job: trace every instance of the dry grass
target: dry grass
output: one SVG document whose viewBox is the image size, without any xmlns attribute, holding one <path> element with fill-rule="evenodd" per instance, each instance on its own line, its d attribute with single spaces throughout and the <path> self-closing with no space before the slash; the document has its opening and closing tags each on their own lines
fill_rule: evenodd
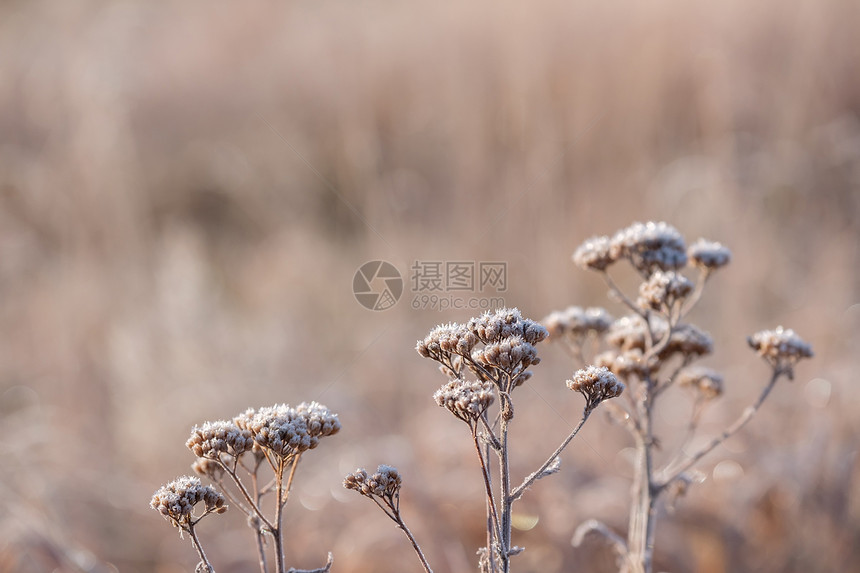
<svg viewBox="0 0 860 573">
<path fill-rule="evenodd" d="M 371 314 L 356 303 L 350 291 L 353 273 L 366 260 L 387 259 L 404 271 L 414 259 L 508 261 L 508 302 L 533 317 L 570 303 L 605 304 L 603 289 L 567 262 L 581 238 L 640 219 L 671 220 L 682 232 L 720 238 L 735 254 L 732 269 L 696 311 L 720 350 L 710 363 L 725 372 L 728 400 L 702 421 L 702 430 L 721 428 L 754 394 L 743 374 L 759 365 L 737 336 L 779 322 L 793 326 L 815 345 L 816 357 L 741 436 L 729 441 L 708 463 L 731 459 L 743 470 L 742 479 L 716 468 L 660 527 L 655 571 L 842 571 L 860 568 L 860 469 L 856 457 L 860 314 L 860 47 L 854 37 L 860 10 L 851 0 L 784 2 L 539 3 L 286 3 L 67 3 L 58 1 L 6 2 L 0 8 L 0 421 L 4 436 L 0 469 L 0 571 L 178 571 L 193 568 L 193 557 L 145 503 L 156 487 L 192 462 L 180 446 L 194 423 L 229 416 L 253 404 L 322 400 L 340 415 L 344 427 L 330 455 L 307 461 L 285 520 L 302 520 L 285 548 L 296 567 L 316 567 L 332 549 L 340 572 L 398 571 L 413 559 L 394 528 L 365 528 L 364 504 L 341 491 L 340 476 L 375 457 L 397 465 L 415 493 L 405 511 L 425 518 L 410 524 L 439 571 L 467 571 L 484 536 L 479 478 L 462 470 L 474 454 L 453 437 L 461 429 L 429 399 L 438 382 L 411 347 L 435 323 L 471 314 L 415 312 L 403 301 L 390 311 Z M 624 435 L 595 419 L 567 453 L 569 470 L 522 502 L 542 519 L 522 536 L 521 571 L 597 570 L 603 556 L 568 545 L 576 524 L 591 515 L 623 531 L 627 490 Z M 548 349 L 539 373 L 546 386 L 520 407 L 536 432 L 564 437 L 568 426 L 546 407 L 560 402 L 572 370 L 563 351 Z M 230 512 L 208 534 L 219 540 L 211 556 L 221 572 L 250 570 L 253 542 Z M 439 476 L 461 473 L 463 495 L 440 504 Z M 530 452 L 527 435 L 511 447 Z"/>
</svg>

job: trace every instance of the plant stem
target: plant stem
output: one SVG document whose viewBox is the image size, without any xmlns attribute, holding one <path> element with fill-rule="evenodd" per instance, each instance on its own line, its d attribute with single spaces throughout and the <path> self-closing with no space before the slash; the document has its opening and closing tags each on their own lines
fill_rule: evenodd
<svg viewBox="0 0 860 573">
<path fill-rule="evenodd" d="M 536 480 L 541 478 L 544 472 L 549 468 L 578 433 L 590 415 L 593 409 L 586 408 L 580 421 L 567 437 L 555 451 L 550 456 L 538 470 L 528 476 L 521 485 L 514 489 L 511 495 L 512 501 L 519 499 L 522 495 Z"/>
<path fill-rule="evenodd" d="M 652 476 L 653 469 L 652 450 L 653 444 L 651 403 L 650 399 L 652 386 L 649 381 L 643 381 L 642 394 L 637 404 L 639 410 L 640 426 L 636 441 L 636 462 L 632 493 L 633 503 L 631 509 L 628 538 L 629 573 L 651 573 L 651 563 L 653 551 L 653 536 L 655 521 L 655 506 L 657 490 L 654 488 Z"/>
<path fill-rule="evenodd" d="M 658 486 L 661 491 L 664 488 L 693 466 L 698 461 L 746 425 L 758 411 L 779 378 L 784 372 L 779 369 L 774 369 L 771 379 L 755 402 L 745 410 L 737 420 L 722 433 L 693 455 L 683 464 L 669 476 L 662 480 Z"/>
<path fill-rule="evenodd" d="M 400 509 L 394 509 L 395 521 L 400 528 L 407 536 L 414 550 L 419 558 L 426 573 L 433 573 L 419 545 L 401 517 L 399 510 Z"/>
<path fill-rule="evenodd" d="M 202 563 L 206 566 L 209 573 L 214 573 L 214 569 L 206 556 L 204 552 L 201 544 L 194 528 L 194 524 L 189 524 L 186 530 L 188 531 L 192 539 L 192 543 L 197 551 Z"/>
<path fill-rule="evenodd" d="M 510 469 L 508 445 L 508 434 L 509 414 L 506 410 L 509 406 L 510 396 L 502 393 L 502 413 L 500 425 L 501 441 L 501 449 L 499 453 L 500 465 L 500 492 L 502 511 L 499 542 L 502 564 L 502 573 L 509 573 L 510 569 L 511 517 L 512 501 L 510 479 Z M 493 559 L 492 553 L 488 558 Z"/>
<path fill-rule="evenodd" d="M 492 556 L 492 545 L 493 539 L 500 539 L 499 519 L 493 494 L 489 471 L 484 456 L 481 451 L 480 445 L 476 432 L 477 428 L 473 426 L 472 431 L 474 443 L 481 467 L 487 496 L 488 524 L 488 545 L 487 543 L 488 556 Z M 490 558 L 491 570 L 495 571 L 495 561 Z"/>
</svg>

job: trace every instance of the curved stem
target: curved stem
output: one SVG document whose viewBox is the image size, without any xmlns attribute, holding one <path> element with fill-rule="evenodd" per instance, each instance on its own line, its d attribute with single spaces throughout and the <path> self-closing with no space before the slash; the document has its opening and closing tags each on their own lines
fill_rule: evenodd
<svg viewBox="0 0 860 573">
<path fill-rule="evenodd" d="M 206 556 L 204 552 L 201 544 L 194 528 L 194 524 L 189 524 L 186 529 L 189 533 L 192 539 L 192 543 L 197 551 L 202 563 L 206 566 L 209 573 L 214 573 L 214 569 Z"/>
<path fill-rule="evenodd" d="M 484 456 L 481 451 L 480 444 L 477 435 L 475 426 L 472 426 L 472 432 L 473 440 L 479 460 L 482 472 L 486 492 L 489 517 L 488 532 L 489 536 L 487 550 L 492 552 L 492 539 L 500 539 L 499 520 L 492 488 L 489 471 Z M 494 560 L 490 560 L 493 571 L 495 570 Z"/>
<path fill-rule="evenodd" d="M 717 447 L 747 424 L 757 412 L 771 391 L 778 379 L 785 372 L 775 369 L 770 380 L 758 398 L 751 406 L 747 407 L 738 419 L 724 431 L 705 446 L 693 455 L 675 471 L 669 476 L 661 480 L 657 488 L 661 490 L 691 468 L 698 461 Z"/>
<path fill-rule="evenodd" d="M 626 306 L 633 312 L 647 321 L 647 314 L 641 309 L 629 298 L 623 293 L 614 281 L 611 276 L 606 270 L 601 273 L 610 290 L 610 292 L 614 294 L 618 300 Z"/>
<path fill-rule="evenodd" d="M 555 461 L 578 433 L 594 409 L 585 408 L 581 420 L 561 444 L 542 465 L 540 468 L 531 474 L 524 480 L 522 484 L 515 488 L 511 494 L 512 501 L 519 499 L 522 495 L 534 482 L 543 477 L 544 473 Z"/>
<path fill-rule="evenodd" d="M 396 518 L 395 521 L 408 538 L 422 565 L 426 573 L 433 573 L 421 549 L 410 530 L 408 528 L 402 519 L 398 510 L 395 514 Z"/>
</svg>

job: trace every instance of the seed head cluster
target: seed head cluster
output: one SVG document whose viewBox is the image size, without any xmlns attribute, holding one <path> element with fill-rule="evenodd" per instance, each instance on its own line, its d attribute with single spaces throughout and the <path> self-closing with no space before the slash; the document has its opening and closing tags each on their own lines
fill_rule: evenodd
<svg viewBox="0 0 860 573">
<path fill-rule="evenodd" d="M 198 458 L 206 458 L 212 460 L 220 460 L 223 454 L 237 458 L 247 451 L 252 450 L 254 443 L 254 439 L 250 430 L 241 428 L 231 421 L 218 421 L 214 422 L 206 422 L 201 426 L 194 427 L 186 445 Z"/>
<path fill-rule="evenodd" d="M 693 290 L 694 286 L 691 281 L 679 273 L 672 271 L 665 272 L 658 270 L 652 273 L 649 278 L 640 285 L 639 292 L 638 305 L 643 309 L 659 310 L 664 309 L 671 309 L 676 302 L 684 300 Z"/>
<path fill-rule="evenodd" d="M 577 306 L 570 306 L 566 310 L 553 312 L 544 319 L 543 323 L 549 333 L 549 339 L 553 340 L 565 335 L 569 335 L 575 338 L 580 338 L 592 334 L 598 335 L 607 331 L 613 322 L 612 316 L 604 309 L 599 307 L 584 308 Z"/>
<path fill-rule="evenodd" d="M 711 271 L 718 269 L 728 264 L 731 260 L 731 251 L 718 242 L 708 241 L 701 238 L 690 246 L 687 252 L 690 262 L 694 266 L 704 270 Z"/>
<path fill-rule="evenodd" d="M 166 484 L 157 490 L 151 499 L 150 506 L 168 519 L 177 527 L 186 527 L 192 522 L 194 509 L 198 503 L 203 502 L 206 513 L 223 513 L 227 509 L 224 496 L 211 486 L 203 486 L 198 478 L 190 476 L 184 476 Z"/>
<path fill-rule="evenodd" d="M 791 367 L 799 360 L 812 357 L 813 353 L 811 345 L 800 338 L 792 329 L 787 329 L 779 326 L 775 329 L 761 331 L 747 338 L 749 345 L 761 356 L 775 367 L 788 369 L 791 375 Z"/>
<path fill-rule="evenodd" d="M 607 343 L 624 351 L 635 349 L 644 351 L 646 347 L 648 339 L 648 326 L 640 316 L 636 315 L 629 315 L 620 318 L 613 322 L 607 332 L 605 337 Z"/>
<path fill-rule="evenodd" d="M 657 269 L 665 271 L 677 269 L 687 264 L 686 246 L 680 233 L 672 226 L 663 222 L 656 222 L 636 223 L 617 232 L 610 241 L 609 256 L 617 260 L 625 257 L 640 273 L 647 276 Z"/>
<path fill-rule="evenodd" d="M 264 407 L 257 410 L 250 409 L 234 419 L 234 423 L 240 428 L 249 432 L 257 446 L 285 459 L 313 448 L 317 447 L 321 438 L 335 434 L 340 430 L 341 426 L 337 416 L 322 405 L 315 402 L 301 404 L 294 408 L 286 404 Z"/>
<path fill-rule="evenodd" d="M 440 370 L 450 378 L 462 380 L 465 365 L 481 382 L 492 381 L 504 390 L 520 385 L 532 375 L 527 368 L 540 362 L 535 345 L 549 336 L 546 328 L 533 320 L 524 318 L 517 308 L 502 308 L 493 312 L 489 311 L 462 324 L 453 323 L 441 325 L 433 329 L 424 339 L 417 342 L 416 349 L 421 356 L 435 360 L 440 363 Z"/>
<path fill-rule="evenodd" d="M 343 484 L 346 489 L 354 490 L 365 496 L 370 497 L 374 496 L 390 500 L 398 495 L 402 484 L 402 479 L 396 467 L 381 464 L 373 475 L 369 475 L 365 469 L 359 469 L 345 476 Z"/>
<path fill-rule="evenodd" d="M 655 362 L 647 363 L 642 352 L 638 347 L 627 351 L 619 352 L 611 350 L 601 353 L 595 356 L 593 361 L 595 366 L 602 366 L 607 368 L 613 372 L 618 377 L 626 378 L 631 375 L 635 375 L 641 378 L 645 378 L 654 373 L 656 366 Z"/>
<path fill-rule="evenodd" d="M 527 318 L 523 318 L 518 308 L 502 308 L 494 312 L 489 311 L 478 317 L 470 319 L 466 325 L 467 329 L 475 334 L 482 343 L 487 344 L 496 342 L 514 336 L 519 336 L 530 344 L 535 344 L 547 338 L 548 332 L 540 323 Z"/>
<path fill-rule="evenodd" d="M 588 239 L 577 248 L 572 257 L 575 264 L 581 268 L 588 270 L 603 271 L 617 261 L 617 257 L 612 254 L 610 238 L 606 236 L 596 236 Z"/>
<path fill-rule="evenodd" d="M 581 393 L 586 399 L 586 409 L 592 409 L 604 400 L 620 396 L 626 387 L 608 368 L 593 365 L 575 372 L 573 379 L 567 381 L 567 385 L 571 390 Z"/>
<path fill-rule="evenodd" d="M 492 391 L 493 385 L 489 382 L 456 380 L 452 380 L 437 390 L 433 397 L 438 405 L 447 409 L 458 418 L 468 423 L 478 420 L 493 402 L 495 398 Z"/>
<path fill-rule="evenodd" d="M 720 374 L 709 368 L 696 366 L 688 368 L 681 372 L 678 378 L 679 385 L 692 388 L 699 392 L 704 398 L 710 400 L 719 397 L 723 392 L 723 378 Z"/>
</svg>

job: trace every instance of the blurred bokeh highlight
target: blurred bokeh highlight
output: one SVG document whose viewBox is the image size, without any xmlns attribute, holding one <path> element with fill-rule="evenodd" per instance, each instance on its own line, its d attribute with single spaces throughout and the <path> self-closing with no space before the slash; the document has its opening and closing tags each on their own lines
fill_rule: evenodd
<svg viewBox="0 0 860 573">
<path fill-rule="evenodd" d="M 193 457 L 183 445 L 193 425 L 277 402 L 321 401 L 340 414 L 344 430 L 304 458 L 287 515 L 289 564 L 313 569 L 332 551 L 338 573 L 418 571 L 411 549 L 385 517 L 341 488 L 342 475 L 360 466 L 396 465 L 404 476 L 403 511 L 437 573 L 475 570 L 475 551 L 484 537 L 482 486 L 464 428 L 429 398 L 444 379 L 414 352 L 414 342 L 443 320 L 467 320 L 474 312 L 414 310 L 408 274 L 413 261 L 505 261 L 508 268 L 504 301 L 535 320 L 569 304 L 603 305 L 619 316 L 598 277 L 575 268 L 569 257 L 580 241 L 643 220 L 666 220 L 692 241 L 703 235 L 731 248 L 734 262 L 714 278 L 691 319 L 714 336 L 717 352 L 705 362 L 726 375 L 726 396 L 706 415 L 701 432 L 716 432 L 741 412 L 767 380 L 768 369 L 744 344 L 747 334 L 784 323 L 813 344 L 817 357 L 799 366 L 794 383 L 780 383 L 759 417 L 700 464 L 704 479 L 658 525 L 655 571 L 843 572 L 860 569 L 860 360 L 860 5 L 855 0 L 595 2 L 130 2 L 10 0 L 0 10 L 0 571 L 180 572 L 194 569 L 192 546 L 147 506 L 153 490 L 189 470 Z M 597 415 L 563 457 L 563 472 L 536 485 L 518 507 L 518 572 L 612 571 L 612 559 L 600 546 L 570 547 L 576 525 L 593 516 L 625 532 L 630 471 L 625 433 Z M 563 386 L 574 367 L 562 348 L 543 344 L 534 377 L 521 393 L 515 424 L 515 476 L 528 474 L 553 450 L 582 410 L 581 399 Z M 237 511 L 202 522 L 200 532 L 218 572 L 255 571 L 253 538 Z M 352 295 L 353 273 L 371 259 L 389 261 L 405 275 L 403 298 L 389 311 L 368 311 Z M 662 435 L 679 435 L 692 404 L 681 392 L 661 410 Z"/>
</svg>

